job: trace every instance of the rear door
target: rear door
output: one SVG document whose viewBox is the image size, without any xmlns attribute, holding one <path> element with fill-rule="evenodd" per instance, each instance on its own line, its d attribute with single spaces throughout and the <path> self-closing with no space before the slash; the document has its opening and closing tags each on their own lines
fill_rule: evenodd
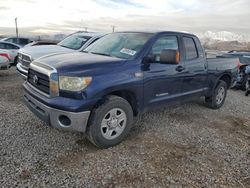
<svg viewBox="0 0 250 188">
<path fill-rule="evenodd" d="M 185 72 L 184 70 L 185 76 L 183 81 L 183 85 L 182 92 L 185 97 L 186 100 L 189 100 L 191 98 L 199 97 L 203 95 L 208 88 L 207 75 L 207 63 L 205 57 L 205 55 L 203 49 L 200 44 L 199 40 L 195 37 L 189 36 L 183 36 L 182 40 L 183 42 L 185 61 Z"/>
<path fill-rule="evenodd" d="M 152 57 L 154 57 L 154 61 L 152 63 L 143 65 L 144 75 L 144 105 L 148 107 L 156 107 L 168 103 L 176 103 L 180 101 L 176 99 L 181 97 L 181 92 L 182 84 L 183 80 L 182 73 L 176 70 L 177 67 L 183 64 L 183 62 L 180 62 L 179 65 L 169 64 L 161 64 L 160 59 L 160 54 L 163 49 L 169 49 L 180 50 L 180 40 L 179 36 L 175 35 L 165 35 L 158 37 L 152 47 L 150 55 Z"/>
</svg>

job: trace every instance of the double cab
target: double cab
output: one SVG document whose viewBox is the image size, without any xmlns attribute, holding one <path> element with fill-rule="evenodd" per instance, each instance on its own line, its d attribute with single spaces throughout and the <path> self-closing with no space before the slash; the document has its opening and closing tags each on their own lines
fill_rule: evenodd
<svg viewBox="0 0 250 188">
<path fill-rule="evenodd" d="M 92 143 L 98 147 L 105 148 L 113 146 L 121 142 L 128 134 L 133 124 L 135 117 L 150 110 L 167 105 L 178 104 L 203 97 L 207 106 L 213 109 L 218 109 L 223 105 L 227 95 L 227 91 L 231 86 L 236 75 L 234 73 L 237 68 L 237 59 L 231 59 L 223 58 L 223 62 L 216 59 L 207 60 L 199 39 L 193 33 L 167 32 L 119 32 L 106 35 L 81 52 L 49 55 L 35 60 L 29 65 L 27 81 L 23 84 L 25 103 L 33 113 L 52 127 L 73 131 L 84 132 Z"/>
</svg>

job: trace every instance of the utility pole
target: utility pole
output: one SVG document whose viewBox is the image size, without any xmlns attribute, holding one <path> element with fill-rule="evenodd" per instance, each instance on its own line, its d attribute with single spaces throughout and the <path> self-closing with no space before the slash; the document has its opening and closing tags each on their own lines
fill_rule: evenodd
<svg viewBox="0 0 250 188">
<path fill-rule="evenodd" d="M 83 29 L 83 19 L 81 19 L 80 27 L 80 31 L 84 30 Z"/>
<path fill-rule="evenodd" d="M 16 32 L 16 37 L 19 38 L 18 30 L 17 21 L 17 16 L 15 19 Z"/>
<path fill-rule="evenodd" d="M 115 32 L 115 25 L 110 26 L 112 27 L 112 32 Z"/>
</svg>

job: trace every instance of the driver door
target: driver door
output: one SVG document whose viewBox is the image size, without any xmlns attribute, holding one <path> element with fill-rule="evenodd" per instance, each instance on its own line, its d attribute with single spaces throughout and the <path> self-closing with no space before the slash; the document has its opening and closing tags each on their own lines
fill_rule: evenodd
<svg viewBox="0 0 250 188">
<path fill-rule="evenodd" d="M 148 64 L 144 64 L 144 105 L 147 107 L 156 107 L 164 104 L 175 103 L 180 102 L 181 94 L 183 81 L 182 72 L 179 72 L 177 67 L 183 65 L 182 61 L 178 64 L 162 64 L 160 61 L 160 54 L 163 49 L 172 49 L 180 51 L 180 41 L 178 36 L 172 35 L 165 35 L 158 38 L 153 45 L 151 51 L 150 56 L 152 56 L 154 60 Z"/>
</svg>

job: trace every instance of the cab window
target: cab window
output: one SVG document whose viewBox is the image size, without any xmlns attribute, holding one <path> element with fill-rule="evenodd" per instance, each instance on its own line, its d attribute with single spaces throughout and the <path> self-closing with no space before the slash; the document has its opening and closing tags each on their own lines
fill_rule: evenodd
<svg viewBox="0 0 250 188">
<path fill-rule="evenodd" d="M 194 39 L 196 44 L 198 53 L 200 58 L 204 58 L 205 57 L 204 52 L 204 50 L 198 38 L 196 36 Z"/>
<path fill-rule="evenodd" d="M 5 44 L 6 48 L 4 49 L 18 49 L 20 48 L 16 46 L 11 44 Z"/>
<path fill-rule="evenodd" d="M 151 55 L 153 55 L 153 56 L 155 63 L 159 63 L 160 61 L 160 57 L 161 51 L 165 49 L 168 50 L 179 50 L 178 43 L 178 41 L 177 36 L 164 36 L 157 39 L 157 40 L 153 46 L 152 48 Z"/>
<path fill-rule="evenodd" d="M 0 43 L 0 49 L 5 49 L 5 44 L 4 43 Z"/>
</svg>

